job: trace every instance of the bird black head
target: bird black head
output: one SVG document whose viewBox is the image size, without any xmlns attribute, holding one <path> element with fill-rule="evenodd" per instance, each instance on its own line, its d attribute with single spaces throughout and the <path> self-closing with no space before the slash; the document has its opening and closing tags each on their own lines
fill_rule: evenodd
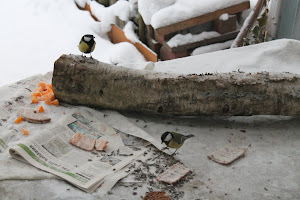
<svg viewBox="0 0 300 200">
<path fill-rule="evenodd" d="M 90 34 L 87 34 L 83 36 L 82 39 L 83 41 L 88 42 L 93 41 L 95 37 L 94 36 Z"/>
<path fill-rule="evenodd" d="M 170 141 L 173 137 L 172 133 L 168 131 L 166 132 L 164 132 L 161 137 L 161 143 L 166 142 L 164 143 L 169 143 Z"/>
</svg>

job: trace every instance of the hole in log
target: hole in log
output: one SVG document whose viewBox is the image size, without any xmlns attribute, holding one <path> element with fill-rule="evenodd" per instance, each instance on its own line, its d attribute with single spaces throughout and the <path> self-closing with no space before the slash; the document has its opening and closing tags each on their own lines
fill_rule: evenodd
<svg viewBox="0 0 300 200">
<path fill-rule="evenodd" d="M 103 92 L 102 88 L 99 92 L 100 96 L 104 95 L 103 94 Z"/>
<path fill-rule="evenodd" d="M 158 109 L 158 112 L 161 113 L 163 112 L 163 107 L 161 105 Z"/>
</svg>

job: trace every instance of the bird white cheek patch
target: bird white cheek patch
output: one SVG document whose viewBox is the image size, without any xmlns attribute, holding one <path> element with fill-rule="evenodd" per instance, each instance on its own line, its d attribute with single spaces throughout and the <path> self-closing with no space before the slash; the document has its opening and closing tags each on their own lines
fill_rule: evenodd
<svg viewBox="0 0 300 200">
<path fill-rule="evenodd" d="M 169 134 L 168 134 L 164 141 L 171 141 L 172 140 L 172 136 Z"/>
<path fill-rule="evenodd" d="M 92 39 L 89 37 L 84 37 L 84 39 L 87 43 L 88 42 Z"/>
</svg>

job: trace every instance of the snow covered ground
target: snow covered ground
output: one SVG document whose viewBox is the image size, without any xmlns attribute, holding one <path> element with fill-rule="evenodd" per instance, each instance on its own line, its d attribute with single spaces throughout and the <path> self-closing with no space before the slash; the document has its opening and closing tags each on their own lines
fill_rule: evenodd
<svg viewBox="0 0 300 200">
<path fill-rule="evenodd" d="M 53 63 L 63 54 L 81 54 L 77 47 L 82 35 L 90 33 L 95 35 L 96 47 L 94 52 L 92 53 L 93 57 L 101 61 L 110 63 L 135 62 L 145 62 L 144 57 L 130 44 L 112 44 L 104 33 L 107 30 L 102 30 L 101 22 L 95 22 L 91 17 L 89 13 L 78 9 L 73 0 L 11 0 L 1 2 L 0 11 L 0 27 L 2 27 L 0 33 L 1 40 L 0 55 L 0 86 L 6 85 L 39 73 L 43 74 L 53 69 Z M 103 37 L 98 36 L 97 33 Z"/>
</svg>

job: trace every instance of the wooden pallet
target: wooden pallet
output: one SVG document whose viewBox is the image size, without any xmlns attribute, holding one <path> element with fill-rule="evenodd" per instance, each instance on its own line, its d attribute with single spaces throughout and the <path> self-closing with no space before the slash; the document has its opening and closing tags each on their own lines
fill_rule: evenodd
<svg viewBox="0 0 300 200">
<path fill-rule="evenodd" d="M 209 13 L 199 16 L 186 20 L 169 25 L 162 27 L 156 29 L 156 32 L 161 36 L 176 32 L 196 25 L 199 24 L 205 23 L 219 18 L 222 14 L 227 13 L 231 15 L 238 13 L 250 8 L 250 1 L 249 1 L 238 4 L 222 9 Z"/>
</svg>

